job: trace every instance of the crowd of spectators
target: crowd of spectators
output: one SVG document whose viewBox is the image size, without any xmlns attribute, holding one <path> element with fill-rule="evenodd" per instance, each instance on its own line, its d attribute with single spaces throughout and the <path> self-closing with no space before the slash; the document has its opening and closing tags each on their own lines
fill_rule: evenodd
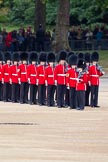
<svg viewBox="0 0 108 162">
<path fill-rule="evenodd" d="M 108 30 L 106 26 L 104 25 L 101 26 L 97 25 L 92 29 L 93 28 L 88 28 L 74 27 L 74 26 L 70 29 L 68 34 L 69 42 L 73 42 L 71 43 L 75 42 L 76 44 L 76 48 L 82 48 L 81 45 L 82 47 L 82 43 L 83 41 L 83 46 L 85 42 L 85 46 L 88 48 L 92 48 L 91 47 L 93 43 L 93 39 L 97 44 L 99 46 L 101 46 L 102 40 L 106 40 L 107 42 L 108 38 Z"/>
<path fill-rule="evenodd" d="M 12 51 L 10 52 L 19 51 L 38 51 L 40 52 L 42 50 L 48 51 L 46 50 L 51 50 L 51 43 L 52 39 L 50 31 L 46 31 L 46 33 L 43 29 L 42 26 L 40 26 L 36 33 L 36 34 L 33 32 L 31 27 L 29 26 L 27 29 L 21 28 L 18 30 L 14 30 L 10 32 L 7 32 L 5 28 L 4 29 L 0 31 L 0 51 Z"/>
<path fill-rule="evenodd" d="M 35 34 L 30 26 L 25 29 L 26 28 L 21 28 L 17 30 L 14 30 L 8 33 L 4 27 L 0 32 L 0 51 L 12 51 L 10 52 L 19 51 L 39 51 L 39 52 L 43 50 L 46 51 L 50 51 L 51 49 L 52 42 L 55 41 L 55 28 L 52 32 L 48 31 L 44 31 L 41 24 Z M 82 45 L 84 45 L 86 49 L 86 47 L 91 49 L 91 47 L 94 39 L 95 40 L 96 40 L 98 44 L 99 45 L 100 45 L 102 40 L 108 40 L 108 30 L 105 25 L 101 26 L 96 26 L 92 29 L 88 28 L 75 27 L 71 27 L 68 33 L 68 35 L 69 43 L 72 49 L 82 49 Z M 84 42 L 83 44 L 81 43 Z"/>
<path fill-rule="evenodd" d="M 94 39 L 98 40 L 103 39 L 108 39 L 108 30 L 105 25 L 101 26 L 97 26 L 99 25 L 96 26 L 92 29 L 88 28 L 74 27 L 75 26 L 71 27 L 71 29 L 69 31 L 69 38 L 75 40 L 85 40 Z"/>
</svg>

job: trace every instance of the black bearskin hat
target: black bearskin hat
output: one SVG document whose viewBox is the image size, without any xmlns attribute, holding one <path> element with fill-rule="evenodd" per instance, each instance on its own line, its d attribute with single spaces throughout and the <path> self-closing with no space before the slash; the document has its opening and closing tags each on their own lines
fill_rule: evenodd
<svg viewBox="0 0 108 162">
<path fill-rule="evenodd" d="M 69 59 L 70 56 L 75 54 L 75 53 L 71 51 L 72 52 L 68 52 L 67 56 Z"/>
<path fill-rule="evenodd" d="M 13 55 L 12 59 L 14 60 L 12 61 L 19 61 L 19 53 L 17 52 L 16 51 Z"/>
<path fill-rule="evenodd" d="M 82 59 L 78 61 L 77 69 L 78 68 L 86 69 L 85 68 L 86 66 L 84 61 Z"/>
<path fill-rule="evenodd" d="M 62 60 L 66 60 L 67 54 L 67 52 L 63 50 L 64 51 L 60 51 L 59 56 L 59 61 Z"/>
<path fill-rule="evenodd" d="M 84 60 L 84 54 L 83 53 L 79 53 L 78 56 L 79 61 L 80 60 Z"/>
<path fill-rule="evenodd" d="M 68 53 L 67 56 L 67 61 L 69 64 L 69 57 L 72 55 L 74 55 L 74 51 L 73 53 L 72 51 Z"/>
<path fill-rule="evenodd" d="M 39 61 L 41 61 L 46 62 L 46 58 L 47 54 L 45 52 L 41 52 L 39 57 Z"/>
<path fill-rule="evenodd" d="M 47 62 L 55 62 L 55 56 L 54 52 L 50 52 L 47 57 Z"/>
<path fill-rule="evenodd" d="M 26 52 L 22 52 L 20 55 L 20 60 L 22 61 L 26 60 L 27 62 L 28 58 L 28 53 Z"/>
<path fill-rule="evenodd" d="M 4 52 L 4 57 L 5 61 L 10 60 L 11 60 L 11 53 L 10 52 L 6 52 L 5 54 Z"/>
<path fill-rule="evenodd" d="M 72 65 L 77 65 L 78 61 L 77 63 L 78 59 L 77 55 L 74 54 L 70 56 L 69 59 L 69 64 Z"/>
<path fill-rule="evenodd" d="M 37 63 L 38 58 L 38 54 L 35 52 L 31 52 L 30 57 L 30 61 L 36 61 Z"/>
<path fill-rule="evenodd" d="M 85 60 L 86 64 L 88 61 L 90 63 L 91 62 L 91 58 L 90 53 L 85 53 Z"/>
<path fill-rule="evenodd" d="M 98 62 L 99 60 L 99 56 L 98 52 L 93 52 L 91 58 L 92 61 L 94 61 Z"/>
</svg>

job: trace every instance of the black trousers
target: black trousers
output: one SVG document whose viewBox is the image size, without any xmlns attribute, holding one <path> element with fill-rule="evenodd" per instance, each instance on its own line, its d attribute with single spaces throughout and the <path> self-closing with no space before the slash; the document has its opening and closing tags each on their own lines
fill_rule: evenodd
<svg viewBox="0 0 108 162">
<path fill-rule="evenodd" d="M 23 82 L 22 84 L 21 82 L 20 89 L 20 102 L 25 103 L 29 102 L 28 101 L 28 94 L 29 86 L 27 82 Z"/>
<path fill-rule="evenodd" d="M 54 99 L 55 89 L 56 89 L 55 85 L 48 85 L 47 90 L 47 105 L 50 106 L 54 106 Z"/>
<path fill-rule="evenodd" d="M 97 106 L 98 104 L 98 96 L 99 86 L 91 85 L 91 104 L 90 104 L 93 108 L 93 106 Z"/>
<path fill-rule="evenodd" d="M 90 104 L 90 98 L 89 100 L 91 90 L 91 86 L 87 85 L 87 89 L 85 93 L 85 106 L 89 106 Z"/>
<path fill-rule="evenodd" d="M 77 106 L 77 97 L 76 88 L 72 87 L 70 87 L 70 108 L 71 108 L 75 109 Z"/>
<path fill-rule="evenodd" d="M 30 84 L 30 103 L 32 103 L 36 104 L 36 96 L 38 88 L 38 86 L 33 84 Z"/>
<path fill-rule="evenodd" d="M 18 93 L 17 99 L 18 97 L 18 101 L 20 101 L 20 84 L 18 84 L 18 92 L 17 95 Z"/>
<path fill-rule="evenodd" d="M 46 104 L 45 103 L 46 95 L 46 88 L 45 84 L 41 84 L 43 85 L 38 85 L 38 103 L 42 105 Z"/>
<path fill-rule="evenodd" d="M 85 91 L 81 90 L 82 91 L 76 91 L 77 93 L 77 108 L 84 109 L 85 103 Z"/>
<path fill-rule="evenodd" d="M 12 101 L 17 102 L 18 102 L 18 94 L 19 96 L 18 92 L 19 94 L 18 89 L 18 85 L 19 87 L 18 83 L 12 83 Z"/>
<path fill-rule="evenodd" d="M 66 88 L 65 101 L 65 105 L 70 106 L 70 100 L 69 93 L 69 89 Z"/>
<path fill-rule="evenodd" d="M 0 82 L 0 101 L 4 100 L 3 99 L 3 85 L 1 81 Z"/>
<path fill-rule="evenodd" d="M 65 105 L 65 99 L 66 87 L 67 86 L 58 84 L 57 87 L 57 106 L 60 106 L 61 107 Z"/>
<path fill-rule="evenodd" d="M 5 82 L 3 86 L 3 100 L 5 101 L 9 101 L 11 98 L 11 85 L 7 82 Z"/>
</svg>

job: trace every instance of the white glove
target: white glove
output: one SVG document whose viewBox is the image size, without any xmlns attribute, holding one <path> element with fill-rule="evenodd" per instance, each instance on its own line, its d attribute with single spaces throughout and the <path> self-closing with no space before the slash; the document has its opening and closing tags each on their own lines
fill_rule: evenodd
<svg viewBox="0 0 108 162">
<path fill-rule="evenodd" d="M 12 84 L 12 79 L 10 79 L 10 84 Z"/>
<path fill-rule="evenodd" d="M 45 86 L 48 86 L 47 79 L 45 82 Z"/>
<path fill-rule="evenodd" d="M 102 72 L 103 75 L 105 75 L 105 72 Z"/>
<path fill-rule="evenodd" d="M 30 78 L 28 78 L 28 82 L 30 85 Z"/>
<path fill-rule="evenodd" d="M 91 82 L 90 81 L 88 82 L 89 86 L 91 86 Z"/>
<path fill-rule="evenodd" d="M 55 80 L 55 84 L 57 87 L 57 80 Z"/>
<path fill-rule="evenodd" d="M 18 80 L 19 84 L 21 84 L 20 77 Z"/>
</svg>

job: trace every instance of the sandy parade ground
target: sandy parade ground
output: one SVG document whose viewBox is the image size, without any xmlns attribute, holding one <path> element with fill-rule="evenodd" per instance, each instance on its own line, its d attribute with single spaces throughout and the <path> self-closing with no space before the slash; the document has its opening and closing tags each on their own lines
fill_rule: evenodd
<svg viewBox="0 0 108 162">
<path fill-rule="evenodd" d="M 101 81 L 99 96 L 99 102 L 100 108 L 96 108 L 86 107 L 84 111 L 72 110 L 67 108 L 59 109 L 55 107 L 53 108 L 44 107 L 40 107 L 36 105 L 31 106 L 26 104 L 24 105 L 19 104 L 9 103 L 0 102 L 0 162 L 108 162 L 108 78 L 102 78 Z"/>
</svg>

